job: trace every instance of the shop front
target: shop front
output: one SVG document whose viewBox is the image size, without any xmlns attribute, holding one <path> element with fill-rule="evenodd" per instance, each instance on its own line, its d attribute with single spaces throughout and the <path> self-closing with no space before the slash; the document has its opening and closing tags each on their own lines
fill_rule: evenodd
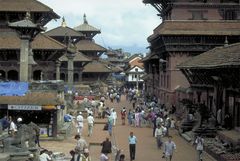
<svg viewBox="0 0 240 161">
<path fill-rule="evenodd" d="M 8 116 L 9 119 L 10 115 L 15 123 L 17 119 L 17 118 L 21 117 L 23 121 L 22 123 L 27 124 L 31 122 L 35 123 L 36 124 L 40 127 L 40 136 L 43 137 L 55 137 L 57 136 L 58 128 L 58 124 L 63 121 L 61 121 L 62 117 L 60 116 L 63 112 L 64 108 L 63 102 L 62 104 L 61 101 L 56 101 L 57 96 L 53 93 L 32 93 L 21 97 L 15 96 L 7 97 L 9 96 L 0 96 L 0 119 L 4 116 Z M 4 102 L 4 104 L 1 103 Z"/>
</svg>

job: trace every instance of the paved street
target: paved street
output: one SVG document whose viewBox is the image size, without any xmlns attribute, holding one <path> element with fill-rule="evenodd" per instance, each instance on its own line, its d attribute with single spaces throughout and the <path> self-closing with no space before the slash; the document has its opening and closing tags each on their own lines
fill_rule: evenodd
<svg viewBox="0 0 240 161">
<path fill-rule="evenodd" d="M 130 131 L 133 131 L 138 140 L 137 147 L 136 157 L 135 161 L 157 161 L 162 160 L 162 150 L 157 149 L 155 138 L 152 137 L 152 129 L 147 127 L 141 128 L 137 128 L 126 125 L 121 125 L 120 114 L 119 112 L 123 106 L 124 107 L 128 108 L 132 106 L 123 98 L 120 103 L 111 103 L 107 100 L 107 107 L 114 107 L 118 113 L 118 119 L 116 127 L 114 127 L 113 132 L 112 143 L 116 143 L 117 147 L 123 150 L 123 152 L 126 156 L 126 160 L 129 161 L 128 139 L 127 139 Z M 104 122 L 107 120 L 102 120 L 96 119 L 97 124 L 94 127 L 93 136 L 87 138 L 87 127 L 85 124 L 83 137 L 90 143 L 90 150 L 93 161 L 98 161 L 100 154 L 101 146 L 97 145 L 103 141 L 108 135 L 107 131 L 103 131 Z M 197 157 L 195 148 L 187 142 L 182 138 L 181 138 L 176 130 L 171 130 L 170 132 L 173 137 L 173 141 L 177 144 L 177 149 L 173 157 L 173 161 L 195 161 Z M 61 142 L 51 141 L 45 142 L 41 142 L 43 147 L 53 151 L 64 152 L 67 156 L 70 150 L 74 148 L 76 142 L 73 137 L 68 139 Z M 204 156 L 204 161 L 215 161 L 211 157 L 206 154 Z M 166 138 L 163 139 L 166 140 Z M 113 158 L 113 156 L 110 157 Z"/>
</svg>

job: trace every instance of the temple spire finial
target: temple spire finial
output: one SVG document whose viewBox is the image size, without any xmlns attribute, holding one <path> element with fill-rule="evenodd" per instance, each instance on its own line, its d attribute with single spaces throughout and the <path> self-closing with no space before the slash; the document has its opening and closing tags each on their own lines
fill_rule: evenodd
<svg viewBox="0 0 240 161">
<path fill-rule="evenodd" d="M 64 17 L 62 17 L 62 22 L 61 26 L 64 27 L 68 26 L 67 25 Z"/>
<path fill-rule="evenodd" d="M 84 24 L 88 24 L 86 17 L 86 16 L 85 12 L 83 18 L 84 20 Z"/>
</svg>

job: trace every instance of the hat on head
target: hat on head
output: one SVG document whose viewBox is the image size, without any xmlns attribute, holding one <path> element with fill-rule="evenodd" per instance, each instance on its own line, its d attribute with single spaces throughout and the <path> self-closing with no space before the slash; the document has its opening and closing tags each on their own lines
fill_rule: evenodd
<svg viewBox="0 0 240 161">
<path fill-rule="evenodd" d="M 84 149 L 84 153 L 89 153 L 89 151 L 86 147 L 86 149 Z"/>
<path fill-rule="evenodd" d="M 82 115 L 82 112 L 79 112 L 80 115 Z"/>
<path fill-rule="evenodd" d="M 18 122 L 22 122 L 22 118 L 18 118 L 17 121 Z"/>
</svg>

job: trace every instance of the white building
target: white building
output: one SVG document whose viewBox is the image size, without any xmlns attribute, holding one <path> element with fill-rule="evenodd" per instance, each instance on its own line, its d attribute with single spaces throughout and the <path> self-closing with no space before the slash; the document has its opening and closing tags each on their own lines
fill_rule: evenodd
<svg viewBox="0 0 240 161">
<path fill-rule="evenodd" d="M 138 66 L 134 66 L 130 68 L 125 72 L 126 74 L 126 78 L 127 86 L 132 88 L 135 87 L 141 89 L 142 89 L 143 85 L 143 81 L 144 83 L 143 79 L 141 79 L 144 74 L 144 68 Z"/>
</svg>

